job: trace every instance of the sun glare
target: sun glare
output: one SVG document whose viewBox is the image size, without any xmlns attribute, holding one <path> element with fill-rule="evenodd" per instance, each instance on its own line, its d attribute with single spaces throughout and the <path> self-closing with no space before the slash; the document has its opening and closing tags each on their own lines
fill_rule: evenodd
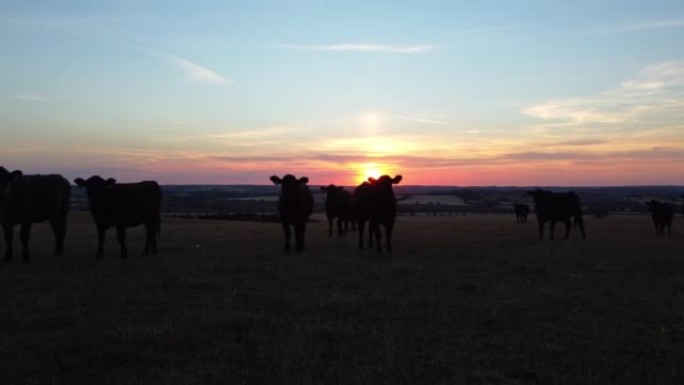
<svg viewBox="0 0 684 385">
<path fill-rule="evenodd" d="M 383 174 L 382 167 L 374 163 L 370 163 L 366 164 L 362 164 L 358 166 L 358 172 L 357 176 L 358 180 L 357 181 L 359 184 L 368 180 L 368 178 L 378 178 Z"/>
</svg>

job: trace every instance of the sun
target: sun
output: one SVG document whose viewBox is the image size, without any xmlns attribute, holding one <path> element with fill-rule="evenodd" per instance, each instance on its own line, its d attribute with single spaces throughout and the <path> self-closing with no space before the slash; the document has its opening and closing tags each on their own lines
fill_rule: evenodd
<svg viewBox="0 0 684 385">
<path fill-rule="evenodd" d="M 358 170 L 357 179 L 359 184 L 364 182 L 368 180 L 368 178 L 374 178 L 376 179 L 383 175 L 381 167 L 374 163 L 365 164 L 359 165 Z"/>
</svg>

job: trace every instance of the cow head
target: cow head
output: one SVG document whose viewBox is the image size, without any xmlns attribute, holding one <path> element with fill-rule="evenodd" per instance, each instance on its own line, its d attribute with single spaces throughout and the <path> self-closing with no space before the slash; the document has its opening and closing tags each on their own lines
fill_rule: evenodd
<svg viewBox="0 0 684 385">
<path fill-rule="evenodd" d="M 80 178 L 74 179 L 77 186 L 86 188 L 88 197 L 91 205 L 97 205 L 100 200 L 105 199 L 112 186 L 115 186 L 116 180 L 112 178 L 106 180 L 101 177 L 96 175 L 91 177 L 86 180 Z"/>
<path fill-rule="evenodd" d="M 397 175 L 393 178 L 388 175 L 383 175 L 377 179 L 370 177 L 368 178 L 368 182 L 372 185 L 377 187 L 381 190 L 389 193 L 393 193 L 392 190 L 392 185 L 400 183 L 402 179 L 402 175 Z"/>
<path fill-rule="evenodd" d="M 327 186 L 322 186 L 320 187 L 321 191 L 325 192 L 328 194 L 344 191 L 344 187 L 340 186 L 337 186 L 333 184 L 331 184 Z"/>
<path fill-rule="evenodd" d="M 13 195 L 13 188 L 18 180 L 20 179 L 23 174 L 22 171 L 17 170 L 10 172 L 6 169 L 4 167 L 0 167 L 0 209 L 4 208 L 5 204 L 11 200 Z"/>
<path fill-rule="evenodd" d="M 306 177 L 302 177 L 298 179 L 294 176 L 290 174 L 286 174 L 282 179 L 275 175 L 270 177 L 270 180 L 276 185 L 281 185 L 284 189 L 291 186 L 304 185 L 310 180 Z"/>
</svg>

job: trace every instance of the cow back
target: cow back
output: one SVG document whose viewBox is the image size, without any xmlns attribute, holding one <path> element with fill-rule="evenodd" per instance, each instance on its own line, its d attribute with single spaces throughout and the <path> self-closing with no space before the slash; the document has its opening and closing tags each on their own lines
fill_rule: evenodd
<svg viewBox="0 0 684 385">
<path fill-rule="evenodd" d="M 91 201 L 91 211 L 97 222 L 103 225 L 120 225 L 130 227 L 150 222 L 157 221 L 160 215 L 162 194 L 160 186 L 155 181 L 146 181 L 137 183 L 118 183 L 113 185 L 105 191 L 99 191 L 98 197 L 90 197 Z"/>
<path fill-rule="evenodd" d="M 2 220 L 4 224 L 36 223 L 59 218 L 63 218 L 68 214 L 71 196 L 71 187 L 68 181 L 60 175 L 54 174 L 50 175 L 24 175 L 18 178 L 9 188 L 8 201 L 6 202 Z"/>
</svg>

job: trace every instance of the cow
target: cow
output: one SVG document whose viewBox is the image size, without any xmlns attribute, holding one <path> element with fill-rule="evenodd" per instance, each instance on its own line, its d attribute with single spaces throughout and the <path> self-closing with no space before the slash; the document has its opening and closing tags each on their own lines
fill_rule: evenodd
<svg viewBox="0 0 684 385">
<path fill-rule="evenodd" d="M 565 240 L 569 237 L 571 226 L 571 217 L 574 221 L 574 224 L 580 228 L 582 238 L 586 238 L 585 230 L 582 215 L 582 210 L 579 198 L 575 192 L 567 192 L 559 193 L 543 190 L 538 188 L 532 191 L 528 191 L 528 195 L 532 196 L 534 200 L 535 210 L 538 222 L 539 230 L 539 237 L 543 240 L 543 233 L 544 225 L 547 221 L 550 222 L 550 239 L 554 239 L 555 221 L 561 221 L 565 223 Z"/>
<path fill-rule="evenodd" d="M 13 260 L 13 229 L 15 225 L 21 225 L 20 232 L 20 239 L 22 246 L 22 260 L 27 263 L 30 259 L 29 241 L 32 224 L 48 221 L 52 228 L 55 238 L 54 254 L 59 255 L 63 254 L 67 226 L 66 221 L 70 207 L 71 187 L 68 181 L 60 175 L 24 175 L 22 171 L 16 170 L 11 172 L 0 166 L 0 221 L 2 225 L 6 244 L 5 261 Z"/>
<path fill-rule="evenodd" d="M 81 178 L 75 179 L 75 183 L 80 187 L 86 188 L 91 214 L 95 223 L 98 239 L 96 258 L 101 258 L 104 254 L 104 242 L 106 230 L 111 227 L 115 227 L 117 232 L 117 239 L 120 245 L 120 257 L 125 259 L 128 255 L 126 244 L 126 228 L 142 225 L 146 228 L 146 241 L 143 255 L 156 254 L 157 250 L 157 240 L 161 227 L 161 210 L 162 192 L 158 183 L 154 181 L 146 181 L 135 183 L 117 183 L 114 178 L 105 179 L 96 175 L 85 180 Z"/>
<path fill-rule="evenodd" d="M 327 186 L 321 186 L 320 189 L 326 193 L 326 201 L 325 205 L 329 228 L 328 234 L 331 238 L 333 234 L 333 222 L 336 218 L 337 231 L 337 235 L 341 236 L 349 230 L 349 226 L 352 214 L 352 197 L 350 193 L 342 187 L 331 184 Z"/>
<path fill-rule="evenodd" d="M 308 177 L 302 177 L 298 179 L 290 173 L 281 178 L 274 175 L 269 178 L 276 185 L 281 185 L 281 191 L 278 203 L 278 208 L 285 236 L 285 245 L 284 250 L 288 253 L 291 251 L 290 240 L 291 231 L 290 226 L 294 227 L 295 237 L 295 249 L 299 252 L 303 251 L 305 247 L 305 236 L 306 226 L 313 209 L 313 197 L 308 185 Z"/>
<path fill-rule="evenodd" d="M 377 251 L 382 253 L 381 232 L 381 226 L 385 227 L 385 237 L 386 249 L 390 254 L 392 250 L 391 243 L 393 229 L 396 217 L 397 203 L 393 190 L 392 185 L 400 183 L 402 176 L 398 175 L 393 178 L 387 175 L 383 175 L 377 179 L 372 178 L 368 178 L 368 182 L 364 182 L 355 189 L 354 194 L 357 205 L 358 221 L 357 228 L 359 236 L 359 248 L 363 250 L 364 244 L 364 234 L 366 220 L 369 224 L 369 235 L 368 246 L 372 247 L 374 243 Z"/>
<path fill-rule="evenodd" d="M 672 222 L 674 214 L 674 210 L 672 204 L 658 201 L 656 200 L 651 200 L 647 204 L 652 214 L 652 218 L 655 229 L 655 235 L 664 235 L 665 227 L 667 227 L 668 235 L 671 235 L 671 230 Z"/>
<path fill-rule="evenodd" d="M 528 205 L 526 204 L 513 204 L 513 207 L 516 218 L 516 223 L 526 223 L 528 214 L 529 214 L 530 209 Z"/>
</svg>

